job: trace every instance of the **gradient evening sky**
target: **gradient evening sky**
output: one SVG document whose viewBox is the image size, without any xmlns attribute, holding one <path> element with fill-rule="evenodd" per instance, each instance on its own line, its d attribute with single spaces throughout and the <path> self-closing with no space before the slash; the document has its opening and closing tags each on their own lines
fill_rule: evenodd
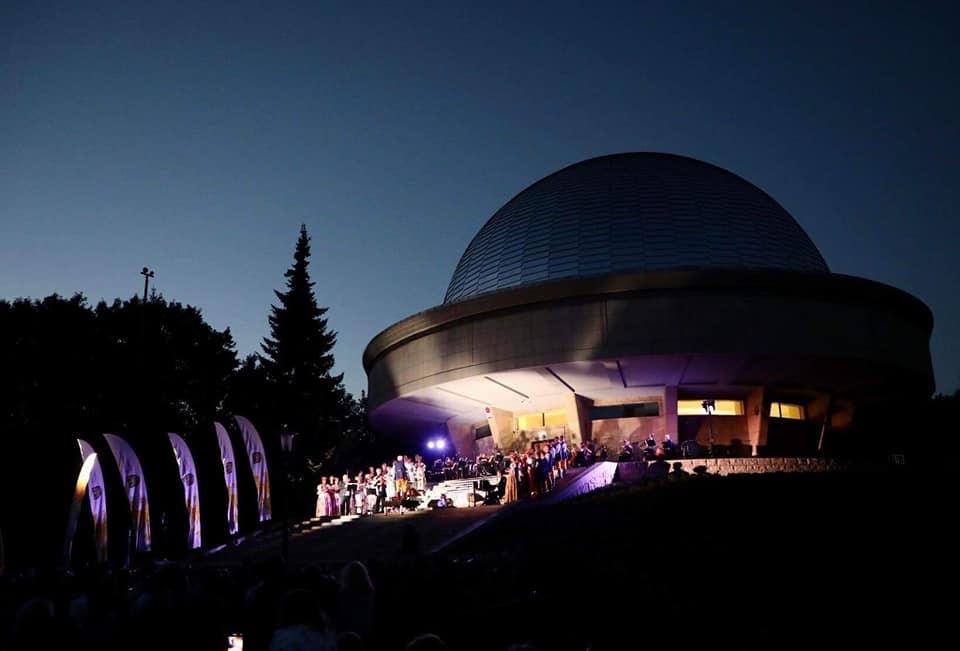
<svg viewBox="0 0 960 651">
<path fill-rule="evenodd" d="M 620 151 L 669 151 L 707 160 L 733 171 L 768 191 L 803 225 L 834 270 L 898 286 L 927 302 L 936 316 L 932 346 L 938 391 L 960 388 L 960 205 L 960 86 L 955 3 L 831 2 L 429 2 L 52 2 L 0 2 L 0 298 L 83 292 L 91 301 L 131 296 L 142 288 L 141 266 L 156 269 L 155 287 L 167 298 L 197 305 L 216 328 L 231 327 L 241 356 L 259 349 L 274 288 L 281 287 L 301 221 L 313 236 L 312 267 L 318 297 L 340 337 L 334 354 L 351 392 L 367 387 L 360 359 L 369 338 L 398 319 L 440 303 L 458 257 L 487 218 L 515 193 L 551 171 L 589 157 Z"/>
</svg>

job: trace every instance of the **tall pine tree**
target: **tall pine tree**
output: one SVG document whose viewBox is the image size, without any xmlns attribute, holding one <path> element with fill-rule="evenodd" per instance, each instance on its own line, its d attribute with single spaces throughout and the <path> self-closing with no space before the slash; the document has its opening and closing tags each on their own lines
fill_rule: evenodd
<svg viewBox="0 0 960 651">
<path fill-rule="evenodd" d="M 287 291 L 275 291 L 280 304 L 272 306 L 269 318 L 271 336 L 263 340 L 263 366 L 272 391 L 278 425 L 300 434 L 297 444 L 305 454 L 314 455 L 327 453 L 336 444 L 345 410 L 347 396 L 342 385 L 342 375 L 332 375 L 334 360 L 332 349 L 336 341 L 336 332 L 329 330 L 326 317 L 327 308 L 318 307 L 309 274 L 310 240 L 305 225 L 302 224 L 294 255 L 294 263 L 285 273 Z"/>
</svg>

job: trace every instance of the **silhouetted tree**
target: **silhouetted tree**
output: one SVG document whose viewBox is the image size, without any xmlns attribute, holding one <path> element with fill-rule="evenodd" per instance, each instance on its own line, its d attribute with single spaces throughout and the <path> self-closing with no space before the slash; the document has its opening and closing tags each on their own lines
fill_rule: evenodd
<svg viewBox="0 0 960 651">
<path fill-rule="evenodd" d="M 204 321 L 198 308 L 167 301 L 156 295 L 144 304 L 138 296 L 126 301 L 101 302 L 92 310 L 79 293 L 68 300 L 54 294 L 41 300 L 19 299 L 12 302 L 0 301 L 0 356 L 4 361 L 4 372 L 0 374 L 0 429 L 50 437 L 59 433 L 69 438 L 81 430 L 133 432 L 135 438 L 150 430 L 188 431 L 212 418 L 222 408 L 228 382 L 238 363 L 230 330 L 217 331 Z"/>
<path fill-rule="evenodd" d="M 55 294 L 41 300 L 17 299 L 11 302 L 0 301 L 0 359 L 3 370 L 0 374 L 0 431 L 9 435 L 14 432 L 51 434 L 66 427 L 79 428 L 95 418 L 103 398 L 96 381 L 98 373 L 99 326 L 81 293 L 67 300 Z"/>
<path fill-rule="evenodd" d="M 270 337 L 264 339 L 262 361 L 268 388 L 273 397 L 274 413 L 278 426 L 298 433 L 300 451 L 310 456 L 325 455 L 336 443 L 342 430 L 348 397 L 342 386 L 342 375 L 332 375 L 334 360 L 332 352 L 337 333 L 327 328 L 326 309 L 318 306 L 309 274 L 310 240 L 305 226 L 301 226 L 300 234 L 296 246 L 293 264 L 285 273 L 287 291 L 276 291 L 279 304 L 272 307 L 269 319 Z"/>
<path fill-rule="evenodd" d="M 277 427 L 277 418 L 273 412 L 272 391 L 265 367 L 260 356 L 256 354 L 249 354 L 242 362 L 231 378 L 225 402 L 225 408 L 227 412 L 246 416 L 259 426 L 271 431 Z"/>
</svg>

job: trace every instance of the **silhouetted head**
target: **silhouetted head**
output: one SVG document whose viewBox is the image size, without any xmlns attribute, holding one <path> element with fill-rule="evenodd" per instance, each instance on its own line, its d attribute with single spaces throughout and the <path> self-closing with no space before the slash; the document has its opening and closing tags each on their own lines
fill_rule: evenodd
<svg viewBox="0 0 960 651">
<path fill-rule="evenodd" d="M 447 651 L 448 648 L 441 638 L 434 634 L 425 634 L 416 637 L 409 641 L 403 651 Z"/>
<path fill-rule="evenodd" d="M 354 561 L 346 565 L 342 570 L 340 576 L 340 586 L 342 592 L 354 594 L 363 593 L 373 593 L 374 589 L 367 570 L 366 566 L 358 561 Z"/>
<path fill-rule="evenodd" d="M 315 594 L 311 591 L 301 588 L 288 591 L 282 598 L 279 618 L 282 626 L 290 626 L 301 625 L 320 630 L 327 630 L 326 617 L 320 608 Z"/>
</svg>

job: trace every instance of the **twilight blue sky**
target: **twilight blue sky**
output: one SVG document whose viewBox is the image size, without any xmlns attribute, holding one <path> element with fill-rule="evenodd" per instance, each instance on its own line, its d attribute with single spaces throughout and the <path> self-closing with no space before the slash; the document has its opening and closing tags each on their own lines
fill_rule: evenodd
<svg viewBox="0 0 960 651">
<path fill-rule="evenodd" d="M 301 221 L 311 230 L 317 295 L 339 335 L 336 357 L 351 392 L 367 386 L 359 358 L 368 339 L 395 320 L 439 303 L 460 254 L 486 219 L 518 190 L 556 169 L 593 155 L 632 150 L 670 151 L 700 158 L 730 169 L 765 189 L 792 213 L 817 243 L 833 271 L 871 278 L 913 292 L 933 309 L 936 321 L 932 347 L 939 391 L 960 388 L 960 205 L 960 76 L 954 3 L 716 2 L 287 2 L 5 1 L 0 4 L 0 298 L 83 292 L 92 300 L 132 295 L 142 287 L 141 266 L 156 269 L 156 288 L 168 298 L 198 305 L 214 327 L 231 327 L 241 356 L 258 349 L 275 288 L 281 286 Z"/>
</svg>

